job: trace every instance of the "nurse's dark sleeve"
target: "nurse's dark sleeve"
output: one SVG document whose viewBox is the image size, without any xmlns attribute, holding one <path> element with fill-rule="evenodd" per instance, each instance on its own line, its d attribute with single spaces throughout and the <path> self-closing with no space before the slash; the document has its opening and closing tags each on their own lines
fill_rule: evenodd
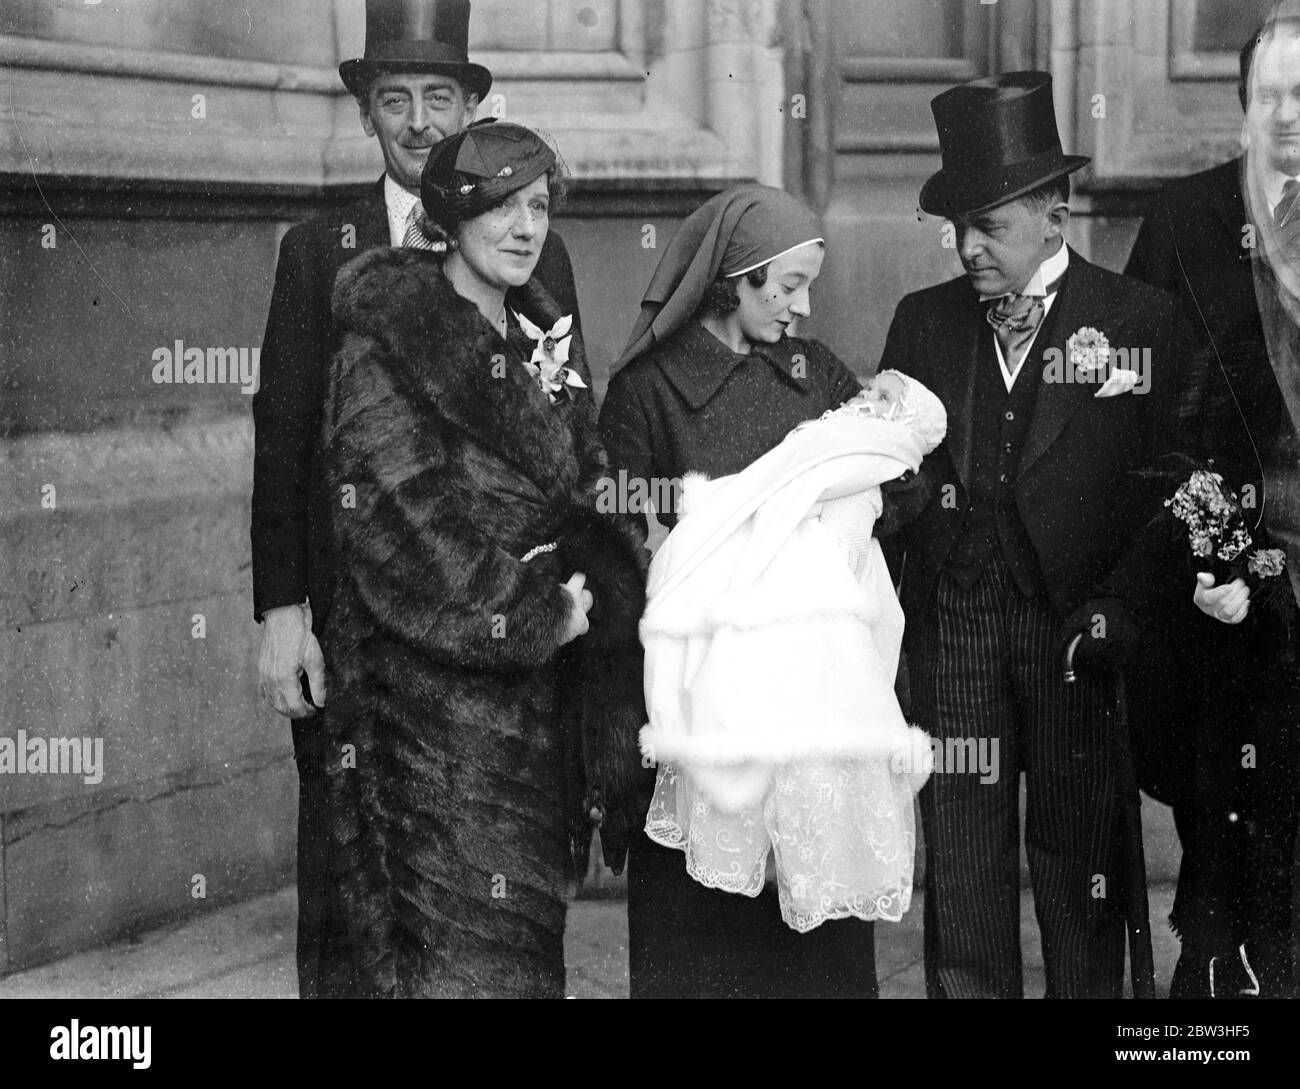
<svg viewBox="0 0 1300 1089">
<path fill-rule="evenodd" d="M 622 469 L 628 481 L 641 480 L 653 496 L 659 492 L 653 485 L 656 475 L 655 443 L 650 417 L 634 384 L 623 371 L 612 380 L 599 415 L 600 434 L 608 456 L 611 476 L 616 482 Z M 649 516 L 645 515 L 649 532 Z"/>
<path fill-rule="evenodd" d="M 862 383 L 839 357 L 820 341 L 809 341 L 810 354 L 818 365 L 824 377 L 825 403 L 819 408 L 818 412 L 837 407 L 857 395 L 862 387 Z"/>
</svg>

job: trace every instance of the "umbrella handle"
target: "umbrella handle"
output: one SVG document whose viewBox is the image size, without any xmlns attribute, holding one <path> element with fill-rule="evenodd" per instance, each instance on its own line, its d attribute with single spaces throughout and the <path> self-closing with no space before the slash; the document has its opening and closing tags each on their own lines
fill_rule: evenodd
<svg viewBox="0 0 1300 1089">
<path fill-rule="evenodd" d="M 1064 670 L 1063 679 L 1066 684 L 1076 683 L 1077 677 L 1074 667 L 1074 658 L 1077 648 L 1083 637 L 1083 632 L 1077 632 L 1068 643 L 1064 655 Z"/>
</svg>

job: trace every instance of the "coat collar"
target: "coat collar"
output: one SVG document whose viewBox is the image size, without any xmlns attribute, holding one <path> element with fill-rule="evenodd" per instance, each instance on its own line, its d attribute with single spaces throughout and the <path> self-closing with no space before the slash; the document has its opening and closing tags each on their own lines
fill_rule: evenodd
<svg viewBox="0 0 1300 1089">
<path fill-rule="evenodd" d="M 752 357 L 766 361 L 780 377 L 801 391 L 807 391 L 810 381 L 806 366 L 801 368 L 796 365 L 803 345 L 800 341 L 784 336 L 777 344 L 753 346 L 750 355 L 737 354 L 721 342 L 698 321 L 688 322 L 670 343 L 668 350 L 662 352 L 658 361 L 660 369 L 694 411 L 698 411 L 711 400 L 734 371 Z"/>
<path fill-rule="evenodd" d="M 499 454 L 535 485 L 541 494 L 553 494 L 572 486 L 575 461 L 569 408 L 551 404 L 518 359 L 503 358 L 504 342 L 472 303 L 458 295 L 441 273 L 440 262 L 428 252 L 380 246 L 364 253 L 342 269 L 336 283 L 333 302 L 335 321 L 344 334 L 358 334 L 382 344 L 374 364 L 392 374 L 395 386 L 420 403 L 420 410 L 443 421 L 478 445 Z M 560 315 L 557 304 L 534 279 L 507 297 L 507 305 L 548 329 Z M 569 364 L 585 374 L 585 358 L 579 335 L 574 333 Z M 572 412 L 590 414 L 590 393 L 579 390 Z"/>
<path fill-rule="evenodd" d="M 351 222 L 356 228 L 355 251 L 350 253 L 344 250 L 345 259 L 349 260 L 361 251 L 380 246 L 389 246 L 391 241 L 388 223 L 386 202 L 384 195 L 384 180 L 382 175 L 357 202 L 344 210 L 341 218 L 344 223 Z"/>
<path fill-rule="evenodd" d="M 1062 284 L 1052 317 L 1050 333 L 1046 343 L 1034 347 L 1040 362 L 1059 354 L 1060 368 L 1068 368 L 1067 345 L 1070 337 L 1083 326 L 1097 326 L 1103 323 L 1107 302 L 1100 297 L 1102 286 L 1096 268 L 1071 251 L 1069 269 Z M 1058 436 L 1072 415 L 1098 391 L 1095 383 L 1045 380 L 1040 383 L 1030 426 L 1017 467 L 1017 476 L 1022 477 Z"/>
<path fill-rule="evenodd" d="M 1239 157 L 1213 169 L 1212 174 L 1214 183 L 1209 192 L 1208 208 L 1210 215 L 1221 223 L 1227 240 L 1227 244 L 1242 264 L 1248 265 L 1257 251 L 1256 247 L 1243 245 L 1243 230 L 1249 223 L 1242 191 L 1243 160 Z M 1170 227 L 1176 234 L 1182 225 L 1174 224 Z"/>
<path fill-rule="evenodd" d="M 1214 174 L 1215 184 L 1210 193 L 1209 209 L 1235 236 L 1240 236 L 1243 227 L 1247 222 L 1241 184 L 1242 159 L 1239 157 L 1215 168 Z"/>
</svg>

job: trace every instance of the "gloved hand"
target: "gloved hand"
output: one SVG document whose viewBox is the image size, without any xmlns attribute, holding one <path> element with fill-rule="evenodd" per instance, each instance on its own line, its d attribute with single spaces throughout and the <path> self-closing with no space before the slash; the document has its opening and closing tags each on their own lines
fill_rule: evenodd
<svg viewBox="0 0 1300 1089">
<path fill-rule="evenodd" d="M 1128 602 L 1119 597 L 1102 597 L 1089 600 L 1065 620 L 1057 644 L 1058 659 L 1063 663 L 1065 651 L 1075 634 L 1083 634 L 1074 656 L 1074 668 L 1091 670 L 1112 669 L 1122 666 L 1138 644 L 1141 634 L 1141 629 L 1134 610 Z"/>
<path fill-rule="evenodd" d="M 923 469 L 920 473 L 905 472 L 902 476 L 881 484 L 882 512 L 875 522 L 872 535 L 881 540 L 892 535 L 916 518 L 929 502 L 933 489 L 932 482 Z"/>
</svg>

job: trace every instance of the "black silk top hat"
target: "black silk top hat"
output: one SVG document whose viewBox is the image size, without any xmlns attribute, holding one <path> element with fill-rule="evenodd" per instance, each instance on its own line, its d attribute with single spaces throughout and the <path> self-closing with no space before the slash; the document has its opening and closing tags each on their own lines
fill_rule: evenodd
<svg viewBox="0 0 1300 1089">
<path fill-rule="evenodd" d="M 477 94 L 481 101 L 493 83 L 489 69 L 468 61 L 469 0 L 366 0 L 366 32 L 363 58 L 346 61 L 339 66 L 340 76 L 350 92 L 358 95 L 373 74 L 382 71 L 444 74 L 459 80 L 468 92 Z"/>
<path fill-rule="evenodd" d="M 923 185 L 919 203 L 924 212 L 948 218 L 971 215 L 1004 204 L 1090 163 L 1090 158 L 1063 154 L 1055 117 L 1051 75 L 1043 71 L 1022 71 L 972 81 L 943 92 L 930 102 L 940 142 L 942 168 Z"/>
</svg>

